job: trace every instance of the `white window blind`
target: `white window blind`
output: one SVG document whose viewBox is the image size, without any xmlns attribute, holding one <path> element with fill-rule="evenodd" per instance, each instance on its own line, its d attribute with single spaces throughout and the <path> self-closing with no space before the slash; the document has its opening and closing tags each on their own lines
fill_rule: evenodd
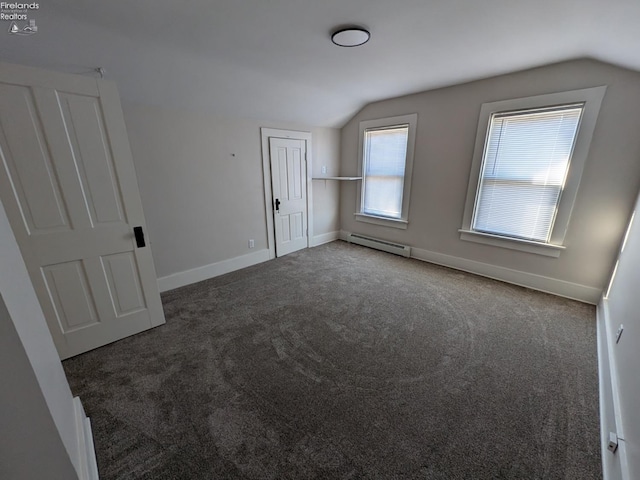
<svg viewBox="0 0 640 480">
<path fill-rule="evenodd" d="M 578 104 L 551 108 L 493 114 L 490 121 L 473 218 L 472 228 L 476 231 L 541 242 L 548 242 L 567 174 L 584 104 Z"/>
<path fill-rule="evenodd" d="M 364 135 L 363 201 L 361 211 L 366 214 L 391 218 L 401 218 L 402 212 L 404 179 L 406 166 L 409 125 L 400 125 L 390 127 L 366 129 Z"/>
</svg>

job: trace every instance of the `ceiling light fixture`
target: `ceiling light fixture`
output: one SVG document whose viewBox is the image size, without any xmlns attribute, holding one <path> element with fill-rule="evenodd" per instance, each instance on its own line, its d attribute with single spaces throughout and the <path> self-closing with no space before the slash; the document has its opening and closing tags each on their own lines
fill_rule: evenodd
<svg viewBox="0 0 640 480">
<path fill-rule="evenodd" d="M 337 45 L 343 47 L 354 47 L 362 45 L 368 42 L 370 38 L 370 32 L 360 27 L 350 26 L 339 29 L 331 35 L 332 42 Z"/>
</svg>

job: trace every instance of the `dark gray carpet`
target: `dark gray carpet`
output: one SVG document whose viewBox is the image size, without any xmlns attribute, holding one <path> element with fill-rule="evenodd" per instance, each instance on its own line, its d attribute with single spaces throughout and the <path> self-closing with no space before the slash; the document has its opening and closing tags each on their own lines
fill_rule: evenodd
<svg viewBox="0 0 640 480">
<path fill-rule="evenodd" d="M 74 394 L 80 396 L 92 421 L 100 473 L 103 479 L 560 479 L 600 479 L 595 309 L 586 305 L 467 274 L 339 242 L 334 242 L 162 295 L 168 324 L 63 362 Z"/>
</svg>

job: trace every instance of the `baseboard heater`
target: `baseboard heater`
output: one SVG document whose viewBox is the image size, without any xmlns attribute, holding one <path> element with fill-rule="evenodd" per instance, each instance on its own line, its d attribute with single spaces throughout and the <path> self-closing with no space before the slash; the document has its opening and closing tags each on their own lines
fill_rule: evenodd
<svg viewBox="0 0 640 480">
<path fill-rule="evenodd" d="M 387 252 L 406 257 L 410 257 L 411 248 L 412 247 L 382 240 L 357 234 L 347 234 L 347 240 L 348 242 Z"/>
</svg>

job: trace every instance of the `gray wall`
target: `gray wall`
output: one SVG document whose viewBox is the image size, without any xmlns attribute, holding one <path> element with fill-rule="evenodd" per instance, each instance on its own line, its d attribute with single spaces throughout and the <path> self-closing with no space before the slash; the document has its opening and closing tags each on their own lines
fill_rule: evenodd
<svg viewBox="0 0 640 480">
<path fill-rule="evenodd" d="M 338 170 L 340 131 L 328 128 L 308 128 L 274 122 L 217 117 L 175 110 L 129 104 L 123 104 L 123 108 L 135 165 L 157 273 L 159 277 L 219 262 L 267 248 L 267 227 L 265 215 L 260 127 L 311 131 L 313 135 L 313 171 L 319 171 L 321 165 Z M 313 181 L 314 236 L 339 229 L 339 192 L 336 186 L 317 185 Z M 248 239 L 255 239 L 255 249 L 249 250 Z"/>
<path fill-rule="evenodd" d="M 340 189 L 338 181 L 317 181 L 312 181 L 313 203 L 314 235 L 320 235 L 339 231 L 339 211 Z M 328 176 L 338 176 L 340 167 L 340 130 L 331 128 L 319 128 L 313 130 L 313 141 L 314 149 L 312 173 L 313 177 Z M 327 167 L 324 176 L 321 169 L 323 165 Z"/>
<path fill-rule="evenodd" d="M 614 368 L 612 373 L 618 377 L 618 394 L 620 402 L 619 418 L 624 431 L 617 431 L 618 435 L 625 439 L 630 478 L 640 478 L 640 410 L 637 403 L 640 398 L 640 376 L 638 372 L 640 365 L 640 350 L 637 343 L 640 338 L 640 296 L 638 292 L 640 280 L 640 197 L 635 206 L 636 213 L 624 249 L 620 255 L 616 274 L 612 282 L 608 300 L 604 301 L 607 314 L 605 320 L 612 337 L 609 360 Z M 624 330 L 619 342 L 615 344 L 615 334 L 620 324 L 624 324 Z M 610 431 L 615 431 L 615 426 L 610 422 Z"/>
<path fill-rule="evenodd" d="M 3 207 L 0 202 L 0 423 L 0 479 L 36 479 L 71 480 L 78 477 L 76 471 L 79 467 L 79 447 L 76 432 L 76 422 L 72 395 L 34 290 L 11 229 Z"/>
<path fill-rule="evenodd" d="M 408 229 L 404 231 L 355 221 L 356 195 L 356 182 L 344 182 L 341 192 L 341 228 L 346 231 L 355 232 L 402 243 L 430 251 L 596 288 L 604 287 L 610 273 L 625 224 L 637 193 L 640 175 L 640 74 L 590 60 L 578 60 L 369 104 L 343 127 L 341 146 L 341 174 L 356 175 L 359 160 L 357 156 L 358 128 L 359 121 L 418 112 L 418 121 Z M 596 86 L 608 85 L 565 241 L 567 248 L 558 259 L 459 240 L 458 230 L 461 226 L 479 113 L 482 103 Z"/>
</svg>

